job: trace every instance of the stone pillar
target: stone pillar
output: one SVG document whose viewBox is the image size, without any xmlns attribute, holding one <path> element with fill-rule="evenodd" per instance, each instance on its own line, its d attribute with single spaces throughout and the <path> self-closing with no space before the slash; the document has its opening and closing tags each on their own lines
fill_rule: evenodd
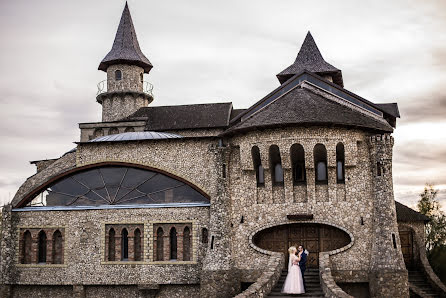
<svg viewBox="0 0 446 298">
<path fill-rule="evenodd" d="M 370 292 L 372 297 L 409 297 L 408 274 L 404 262 L 400 244 L 393 190 L 392 171 L 392 160 L 393 138 L 388 134 L 372 136 L 369 140 L 370 159 L 373 178 L 373 187 L 374 199 L 373 222 L 374 230 L 372 246 L 371 264 L 369 281 L 370 287 Z"/>
<path fill-rule="evenodd" d="M 133 232 L 129 232 L 128 237 L 128 261 L 134 261 L 134 236 Z"/>
<path fill-rule="evenodd" d="M 216 177 L 216 183 L 211 193 L 210 219 L 209 228 L 210 239 L 208 245 L 206 255 L 203 261 L 203 268 L 201 274 L 201 280 L 200 297 L 234 297 L 240 290 L 240 284 L 238 274 L 233 265 L 231 246 L 231 218 L 230 214 L 231 210 L 231 204 L 228 187 L 229 174 L 224 179 L 222 173 L 223 164 L 225 164 L 227 169 L 230 169 L 230 147 L 222 147 L 212 146 L 209 148 L 214 160 L 213 172 L 210 177 Z"/>
<path fill-rule="evenodd" d="M 121 242 L 121 236 L 122 230 L 119 234 L 115 234 L 115 261 L 121 261 L 121 249 L 122 251 Z"/>
<path fill-rule="evenodd" d="M 179 261 L 183 261 L 183 230 L 182 232 L 183 227 L 181 226 L 179 226 L 177 232 L 177 260 Z"/>
<path fill-rule="evenodd" d="M 16 275 L 13 266 L 16 260 L 15 257 L 15 242 L 16 240 L 15 225 L 13 220 L 12 207 L 10 204 L 4 206 L 1 212 L 0 243 L 0 297 L 8 298 L 12 296 L 11 284 L 14 284 L 14 278 Z"/>
</svg>

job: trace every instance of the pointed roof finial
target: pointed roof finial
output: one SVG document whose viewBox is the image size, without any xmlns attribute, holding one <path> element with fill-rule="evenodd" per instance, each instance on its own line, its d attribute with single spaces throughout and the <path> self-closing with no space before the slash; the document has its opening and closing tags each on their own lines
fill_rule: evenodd
<svg viewBox="0 0 446 298">
<path fill-rule="evenodd" d="M 136 65 L 142 67 L 145 73 L 149 73 L 149 72 L 153 66 L 140 49 L 135 30 L 130 13 L 127 2 L 126 3 L 121 18 L 115 38 L 112 48 L 110 51 L 101 62 L 98 68 L 100 70 L 106 71 L 109 66 L 115 64 L 127 64 Z"/>
<path fill-rule="evenodd" d="M 333 82 L 341 86 L 343 86 L 342 74 L 340 70 L 325 61 L 316 44 L 313 37 L 309 30 L 296 58 L 295 62 L 290 66 L 278 74 L 277 77 L 282 84 L 294 75 L 299 73 L 305 69 L 306 70 L 322 75 L 331 75 L 333 78 Z"/>
</svg>

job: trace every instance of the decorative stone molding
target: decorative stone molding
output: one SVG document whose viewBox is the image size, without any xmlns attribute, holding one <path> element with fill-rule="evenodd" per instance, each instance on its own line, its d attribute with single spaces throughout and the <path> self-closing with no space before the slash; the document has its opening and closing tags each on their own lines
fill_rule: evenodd
<svg viewBox="0 0 446 298">
<path fill-rule="evenodd" d="M 319 256 L 319 271 L 321 286 L 326 298 L 327 297 L 353 298 L 354 297 L 349 295 L 340 288 L 336 283 L 331 273 L 330 258 L 330 253 L 335 253 L 335 250 L 330 252 L 321 252 Z"/>
<path fill-rule="evenodd" d="M 257 280 L 244 291 L 236 296 L 234 298 L 245 298 L 264 297 L 268 295 L 271 291 L 278 281 L 281 275 L 282 269 L 284 265 L 284 255 L 281 253 L 265 251 L 265 254 L 270 255 L 270 257 L 264 272 L 260 276 Z"/>
<path fill-rule="evenodd" d="M 351 240 L 349 244 L 341 248 L 332 251 L 326 252 L 330 255 L 338 254 L 348 249 L 353 246 L 355 240 L 353 234 L 348 231 L 344 228 L 340 226 L 327 221 L 314 220 L 300 221 L 293 221 L 289 220 L 287 221 L 283 221 L 263 226 L 257 229 L 249 235 L 249 245 L 255 250 L 263 254 L 269 254 L 273 253 L 267 250 L 262 249 L 255 245 L 253 241 L 254 236 L 259 232 L 265 229 L 281 225 L 285 225 L 295 223 L 304 223 L 319 224 L 323 224 L 335 227 L 343 231 L 348 234 Z"/>
</svg>

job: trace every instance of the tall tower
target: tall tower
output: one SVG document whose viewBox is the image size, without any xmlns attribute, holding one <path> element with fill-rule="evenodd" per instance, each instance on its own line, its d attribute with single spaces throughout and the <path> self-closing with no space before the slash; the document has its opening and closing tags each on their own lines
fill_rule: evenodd
<svg viewBox="0 0 446 298">
<path fill-rule="evenodd" d="M 127 3 L 126 2 L 122 15 L 112 48 L 99 65 L 98 69 L 107 72 L 107 77 L 106 84 L 98 85 L 99 91 L 96 99 L 102 106 L 102 121 L 105 122 L 119 120 L 130 115 L 142 107 L 146 107 L 153 99 L 151 92 L 151 87 L 147 88 L 143 79 L 144 73 L 148 73 L 153 66 L 142 52 L 139 46 L 135 30 Z"/>
<path fill-rule="evenodd" d="M 372 250 L 369 282 L 370 286 L 370 292 L 372 297 L 409 297 L 409 293 L 408 274 L 404 262 L 400 243 L 393 190 L 392 167 L 392 152 L 394 141 L 392 137 L 388 134 L 371 136 L 368 143 L 370 152 L 371 164 L 373 170 L 374 178 L 373 182 L 374 188 L 374 206 L 373 217 L 374 231 L 371 250 Z"/>
</svg>

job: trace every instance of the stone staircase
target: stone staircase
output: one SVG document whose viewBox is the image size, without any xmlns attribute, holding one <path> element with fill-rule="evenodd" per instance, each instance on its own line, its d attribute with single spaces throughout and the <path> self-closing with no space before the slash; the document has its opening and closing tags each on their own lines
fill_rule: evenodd
<svg viewBox="0 0 446 298">
<path fill-rule="evenodd" d="M 409 282 L 411 290 L 410 293 L 410 297 L 440 297 L 440 296 L 432 287 L 427 280 L 423 273 L 419 270 L 409 270 Z"/>
<path fill-rule="evenodd" d="M 293 297 L 291 296 L 300 297 L 325 297 L 320 284 L 319 273 L 318 269 L 309 268 L 305 271 L 306 289 L 306 293 L 297 295 L 290 295 L 281 293 L 281 290 L 285 281 L 288 272 L 285 270 L 283 270 L 278 282 L 271 292 L 267 297 L 273 297 L 277 298 L 282 297 Z"/>
</svg>

